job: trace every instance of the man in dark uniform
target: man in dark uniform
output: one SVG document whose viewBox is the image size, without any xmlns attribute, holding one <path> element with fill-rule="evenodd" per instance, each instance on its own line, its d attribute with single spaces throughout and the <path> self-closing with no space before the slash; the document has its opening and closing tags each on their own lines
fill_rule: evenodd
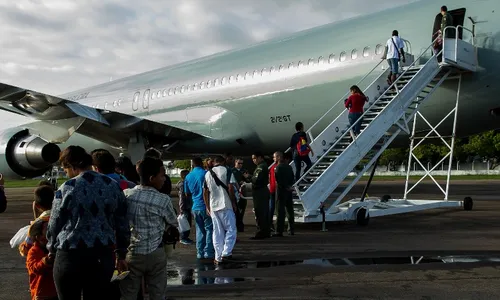
<svg viewBox="0 0 500 300">
<path fill-rule="evenodd" d="M 252 156 L 252 160 L 257 166 L 251 179 L 252 181 L 252 191 L 254 206 L 257 229 L 256 235 L 250 239 L 262 239 L 270 237 L 269 212 L 269 205 L 270 193 L 268 188 L 269 178 L 268 167 L 261 152 L 256 151 Z M 250 177 L 247 173 L 245 177 Z"/>
<path fill-rule="evenodd" d="M 275 170 L 275 175 L 277 187 L 277 197 L 276 201 L 277 211 L 277 223 L 276 232 L 272 237 L 282 237 L 283 235 L 285 220 L 285 210 L 288 221 L 288 232 L 290 235 L 294 235 L 294 224 L 293 191 L 294 177 L 293 168 L 289 165 L 289 161 L 285 160 L 282 152 L 278 152 L 274 153 L 275 160 L 279 162 L 279 163 Z"/>
<path fill-rule="evenodd" d="M 240 188 L 244 183 L 250 183 L 252 179 L 244 177 L 244 174 L 249 174 L 243 167 L 243 159 L 237 157 L 234 161 L 234 168 L 232 168 L 232 172 Z M 237 204 L 238 210 L 237 209 L 236 219 L 238 232 L 244 232 L 244 225 L 243 220 L 245 212 L 247 205 L 247 199 L 242 198 L 240 197 Z M 245 194 L 243 190 L 241 195 L 246 196 L 246 192 Z"/>
<path fill-rule="evenodd" d="M 451 29 L 446 30 L 446 36 L 444 36 L 445 32 L 444 31 L 445 28 L 449 26 L 453 26 L 453 18 L 449 12 L 448 11 L 447 6 L 442 6 L 440 12 L 442 16 L 441 25 L 441 31 L 443 35 L 443 38 L 454 38 L 456 33 L 455 30 Z"/>
</svg>

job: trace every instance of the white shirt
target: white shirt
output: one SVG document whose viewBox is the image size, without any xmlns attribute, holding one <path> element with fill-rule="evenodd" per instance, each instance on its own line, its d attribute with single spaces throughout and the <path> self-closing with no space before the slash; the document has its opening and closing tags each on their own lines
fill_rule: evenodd
<svg viewBox="0 0 500 300">
<path fill-rule="evenodd" d="M 215 180 L 210 172 L 205 173 L 205 182 L 206 186 L 210 192 L 210 210 L 215 212 L 226 209 L 232 209 L 232 204 L 231 200 L 225 190 L 222 186 L 217 186 Z M 227 168 L 224 166 L 217 166 L 212 168 L 213 172 L 215 173 L 222 183 L 229 187 L 227 180 Z M 230 183 L 235 184 L 237 183 L 233 174 L 230 174 Z"/>
<path fill-rule="evenodd" d="M 392 38 L 388 39 L 386 45 L 388 49 L 386 59 L 397 58 L 399 58 L 399 49 L 403 49 L 404 47 L 404 43 L 400 38 L 399 36 L 393 36 Z M 399 47 L 398 48 L 396 51 L 394 43 L 395 44 Z"/>
</svg>

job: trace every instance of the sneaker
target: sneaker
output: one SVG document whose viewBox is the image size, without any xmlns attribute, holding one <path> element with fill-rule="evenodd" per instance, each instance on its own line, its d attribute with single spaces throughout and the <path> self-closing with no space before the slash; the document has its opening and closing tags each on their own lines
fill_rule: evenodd
<svg viewBox="0 0 500 300">
<path fill-rule="evenodd" d="M 186 238 L 188 239 L 184 239 L 180 240 L 180 243 L 186 245 L 190 245 L 194 244 L 194 241 L 190 240 L 192 239 Z"/>
</svg>

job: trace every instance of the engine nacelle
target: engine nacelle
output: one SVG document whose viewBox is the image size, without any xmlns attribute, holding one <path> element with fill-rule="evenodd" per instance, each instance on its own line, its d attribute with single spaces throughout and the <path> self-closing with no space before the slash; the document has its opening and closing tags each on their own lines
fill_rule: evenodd
<svg viewBox="0 0 500 300">
<path fill-rule="evenodd" d="M 0 151 L 0 155 L 6 157 L 0 161 L 0 172 L 2 172 L 5 178 L 30 178 L 40 176 L 47 172 L 58 159 L 61 151 L 58 145 L 48 142 L 37 136 L 30 134 L 28 129 L 16 132 L 8 131 L 0 134 Z"/>
</svg>

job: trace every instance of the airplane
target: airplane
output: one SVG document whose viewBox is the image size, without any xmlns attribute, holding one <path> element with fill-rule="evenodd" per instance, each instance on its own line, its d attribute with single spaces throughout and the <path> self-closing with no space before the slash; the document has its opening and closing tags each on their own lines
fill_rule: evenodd
<svg viewBox="0 0 500 300">
<path fill-rule="evenodd" d="M 296 122 L 302 122 L 307 129 L 348 92 L 350 86 L 357 82 L 380 62 L 385 45 L 395 28 L 406 43 L 405 51 L 418 56 L 431 44 L 435 19 L 444 3 L 431 0 L 422 0 L 405 5 L 313 28 L 239 49 L 227 51 L 56 96 L 44 94 L 25 88 L 0 83 L 0 106 L 3 120 L 0 130 L 0 170 L 6 178 L 29 178 L 43 175 L 57 161 L 60 150 L 70 145 L 79 145 L 90 151 L 96 148 L 106 148 L 116 155 L 122 153 L 130 156 L 134 162 L 141 157 L 146 147 L 160 147 L 168 159 L 187 158 L 193 155 L 230 152 L 234 155 L 249 155 L 256 149 L 269 153 L 287 148 Z M 499 40 L 500 16 L 500 2 L 495 0 L 454 0 L 447 4 L 456 24 L 472 30 L 473 35 L 463 30 L 463 39 L 473 39 L 478 49 L 479 70 L 463 76 L 458 114 L 457 137 L 463 137 L 499 127 L 496 119 L 491 116 L 490 109 L 498 106 L 500 66 L 500 44 Z M 456 96 L 456 82 L 446 82 L 419 109 L 431 123 L 440 120 L 453 107 Z M 346 108 L 338 107 L 312 129 L 313 135 L 318 133 Z M 451 134 L 452 124 L 451 120 L 438 127 L 443 135 Z M 408 145 L 408 135 L 401 135 L 394 140 L 393 146 Z M 422 132 L 427 129 L 421 121 L 416 130 Z M 388 67 L 385 61 L 378 66 L 381 72 Z M 372 72 L 373 80 L 378 76 L 377 72 Z"/>
</svg>

